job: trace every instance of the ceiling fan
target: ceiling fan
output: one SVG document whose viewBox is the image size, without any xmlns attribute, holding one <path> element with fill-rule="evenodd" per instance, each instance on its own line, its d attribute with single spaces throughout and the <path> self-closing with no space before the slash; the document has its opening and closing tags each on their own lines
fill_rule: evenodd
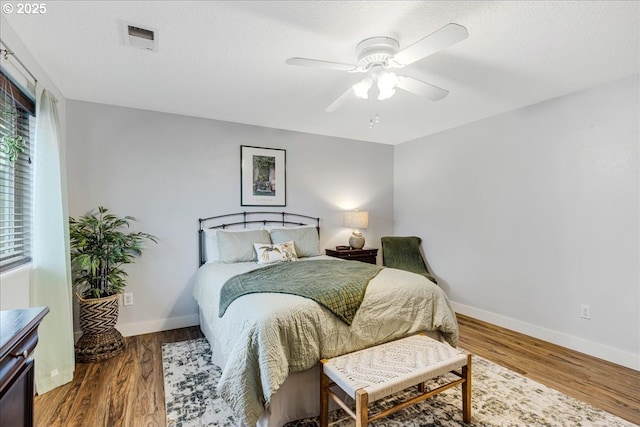
<svg viewBox="0 0 640 427">
<path fill-rule="evenodd" d="M 369 38 L 362 41 L 356 46 L 357 60 L 357 65 L 336 62 L 296 57 L 285 60 L 287 65 L 292 65 L 321 68 L 356 73 L 368 73 L 367 77 L 352 86 L 326 108 L 326 112 L 335 111 L 353 96 L 368 100 L 370 94 L 380 100 L 387 99 L 394 95 L 396 88 L 436 101 L 445 97 L 449 92 L 443 89 L 409 76 L 399 75 L 387 70 L 396 68 L 400 69 L 421 59 L 467 38 L 468 33 L 465 27 L 454 23 L 450 23 L 406 48 L 399 50 L 399 43 L 391 37 L 381 36 Z"/>
</svg>

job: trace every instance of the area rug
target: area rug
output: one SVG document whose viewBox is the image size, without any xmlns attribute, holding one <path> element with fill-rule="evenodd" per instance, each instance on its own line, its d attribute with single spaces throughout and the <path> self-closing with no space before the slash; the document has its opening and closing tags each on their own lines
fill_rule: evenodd
<svg viewBox="0 0 640 427">
<path fill-rule="evenodd" d="M 374 423 L 372 427 L 414 426 L 419 427 L 452 427 L 457 426 L 490 427 L 506 426 L 629 427 L 636 425 L 563 394 L 477 356 L 473 356 L 472 375 L 472 422 L 465 425 L 462 420 L 460 391 L 458 386 Z M 211 362 L 211 353 L 207 340 L 203 338 L 194 340 L 162 345 L 167 427 L 186 427 L 205 426 L 234 427 L 238 425 L 231 410 L 215 391 L 222 370 Z M 345 427 L 356 425 L 342 410 L 331 412 L 330 427 Z M 406 391 L 399 395 L 381 400 L 370 406 L 370 413 L 390 406 L 396 398 L 403 399 L 416 393 L 412 391 Z M 286 427 L 315 427 L 319 425 L 316 417 L 288 423 Z"/>
</svg>

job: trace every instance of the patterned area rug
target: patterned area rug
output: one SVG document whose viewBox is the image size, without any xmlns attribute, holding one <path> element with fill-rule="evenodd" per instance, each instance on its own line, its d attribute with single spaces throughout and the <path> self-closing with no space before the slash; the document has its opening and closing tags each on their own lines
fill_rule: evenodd
<svg viewBox="0 0 640 427">
<path fill-rule="evenodd" d="M 409 426 L 436 427 L 471 426 L 475 427 L 512 426 L 584 426 L 629 427 L 636 425 L 572 398 L 474 355 L 472 373 L 472 424 L 462 423 L 460 391 L 458 386 L 371 424 L 375 427 Z M 220 368 L 211 363 L 211 352 L 207 341 L 205 338 L 162 345 L 167 427 L 217 426 L 234 427 L 238 425 L 231 410 L 218 395 L 215 388 L 220 376 Z M 356 425 L 342 410 L 331 412 L 330 427 L 345 427 Z M 398 398 L 404 399 L 414 394 L 414 391 L 406 391 L 397 396 L 380 400 L 370 407 L 370 413 L 388 407 Z M 315 417 L 289 423 L 286 427 L 317 427 L 319 422 Z"/>
</svg>

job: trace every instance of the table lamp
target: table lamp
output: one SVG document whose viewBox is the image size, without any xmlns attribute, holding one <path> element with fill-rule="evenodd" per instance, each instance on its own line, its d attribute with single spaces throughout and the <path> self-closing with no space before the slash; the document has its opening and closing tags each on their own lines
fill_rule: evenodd
<svg viewBox="0 0 640 427">
<path fill-rule="evenodd" d="M 368 212 L 355 210 L 356 211 L 349 211 L 344 213 L 344 226 L 350 228 L 355 229 L 349 239 L 349 244 L 352 249 L 360 249 L 364 247 L 365 239 L 359 230 L 368 228 Z"/>
</svg>

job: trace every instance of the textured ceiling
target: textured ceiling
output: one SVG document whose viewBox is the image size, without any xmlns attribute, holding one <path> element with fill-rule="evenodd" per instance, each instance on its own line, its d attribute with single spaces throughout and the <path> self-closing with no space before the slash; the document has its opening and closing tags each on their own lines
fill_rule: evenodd
<svg viewBox="0 0 640 427">
<path fill-rule="evenodd" d="M 635 74 L 639 72 L 640 2 L 628 1 L 482 2 L 478 1 L 434 2 L 242 1 L 48 1 L 46 13 L 39 15 L 3 14 L 25 45 L 67 98 L 390 144 L 400 143 L 500 113 Z M 393 98 L 375 103 L 354 99 L 336 112 L 326 113 L 325 108 L 363 75 L 336 71 L 287 66 L 284 60 L 297 56 L 355 64 L 355 45 L 365 38 L 381 35 L 395 37 L 403 48 L 452 21 L 468 28 L 469 38 L 405 68 L 401 72 L 451 91 L 446 99 L 434 103 L 399 90 Z M 150 52 L 125 46 L 119 25 L 123 21 L 158 30 L 158 52 Z M 373 107 L 378 109 L 382 120 L 373 129 L 367 125 Z"/>
</svg>

